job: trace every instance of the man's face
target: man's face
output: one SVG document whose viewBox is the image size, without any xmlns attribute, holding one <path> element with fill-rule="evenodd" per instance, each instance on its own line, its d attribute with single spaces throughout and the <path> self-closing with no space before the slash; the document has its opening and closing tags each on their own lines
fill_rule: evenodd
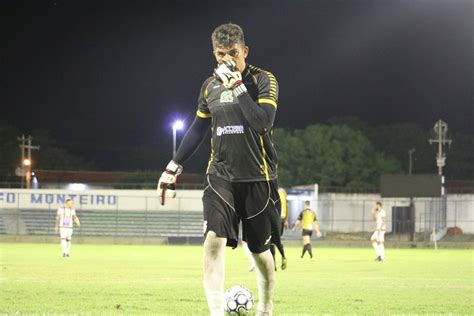
<svg viewBox="0 0 474 316">
<path fill-rule="evenodd" d="M 245 60 L 248 54 L 248 47 L 240 44 L 235 44 L 232 46 L 227 48 L 217 47 L 214 50 L 214 55 L 218 64 L 222 63 L 225 60 L 229 61 L 233 61 L 236 65 L 237 70 L 241 72 L 245 69 Z"/>
<path fill-rule="evenodd" d="M 66 203 L 66 207 L 69 208 L 71 208 L 73 204 L 73 203 L 72 199 L 71 201 L 67 201 Z"/>
</svg>

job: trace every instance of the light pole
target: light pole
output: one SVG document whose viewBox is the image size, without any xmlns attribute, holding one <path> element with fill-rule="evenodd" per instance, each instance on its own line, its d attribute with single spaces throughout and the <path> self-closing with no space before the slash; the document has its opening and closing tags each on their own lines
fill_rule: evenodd
<svg viewBox="0 0 474 316">
<path fill-rule="evenodd" d="M 412 157 L 413 153 L 417 150 L 415 148 L 411 148 L 413 149 L 408 150 L 409 159 L 409 163 L 408 174 L 411 175 L 412 175 L 413 162 Z"/>
<path fill-rule="evenodd" d="M 438 143 L 438 153 L 436 159 L 437 165 L 439 170 L 437 174 L 442 175 L 442 169 L 445 165 L 446 157 L 445 153 L 443 153 L 443 147 L 446 143 L 450 146 L 452 141 L 451 139 L 447 139 L 447 133 L 448 127 L 447 125 L 444 121 L 440 120 L 434 125 L 434 129 L 436 136 L 437 134 L 437 138 L 428 140 L 430 144 L 434 143 Z"/>
<path fill-rule="evenodd" d="M 177 130 L 181 130 L 184 126 L 184 123 L 180 120 L 178 120 L 174 122 L 172 126 L 173 132 L 173 159 L 176 154 L 176 132 Z"/>
<path fill-rule="evenodd" d="M 25 176 L 26 184 L 26 188 L 28 189 L 30 188 L 31 178 L 31 160 L 27 158 L 23 160 L 23 166 L 26 167 Z"/>
</svg>

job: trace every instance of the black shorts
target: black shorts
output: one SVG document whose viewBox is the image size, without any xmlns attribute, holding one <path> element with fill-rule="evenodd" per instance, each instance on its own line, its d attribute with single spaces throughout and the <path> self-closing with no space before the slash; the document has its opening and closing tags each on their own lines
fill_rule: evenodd
<svg viewBox="0 0 474 316">
<path fill-rule="evenodd" d="M 242 234 L 243 238 L 248 244 L 249 249 L 254 253 L 260 253 L 269 249 L 271 243 L 280 243 L 280 217 L 277 209 L 275 206 L 275 201 L 278 197 L 278 189 L 276 181 L 240 182 L 232 182 L 207 174 L 206 179 L 203 201 L 205 228 L 205 237 L 209 231 L 215 232 L 217 236 L 227 238 L 227 245 L 233 248 L 237 247 L 239 231 L 239 222 L 242 221 Z"/>
<path fill-rule="evenodd" d="M 303 229 L 302 232 L 302 236 L 310 236 L 311 238 L 313 231 L 314 230 Z"/>
</svg>

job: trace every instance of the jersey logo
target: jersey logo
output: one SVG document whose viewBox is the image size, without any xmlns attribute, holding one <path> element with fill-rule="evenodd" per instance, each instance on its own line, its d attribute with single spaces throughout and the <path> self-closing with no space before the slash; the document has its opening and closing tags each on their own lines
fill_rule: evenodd
<svg viewBox="0 0 474 316">
<path fill-rule="evenodd" d="M 272 236 L 270 235 L 271 236 L 267 239 L 266 240 L 264 244 L 265 245 L 269 244 Z"/>
<path fill-rule="evenodd" d="M 232 91 L 228 90 L 226 90 L 222 92 L 220 96 L 220 102 L 223 103 L 230 103 L 234 101 L 233 95 Z"/>
<path fill-rule="evenodd" d="M 216 127 L 216 135 L 219 136 L 229 134 L 244 134 L 244 129 L 243 125 L 236 125 L 232 126 Z"/>
</svg>

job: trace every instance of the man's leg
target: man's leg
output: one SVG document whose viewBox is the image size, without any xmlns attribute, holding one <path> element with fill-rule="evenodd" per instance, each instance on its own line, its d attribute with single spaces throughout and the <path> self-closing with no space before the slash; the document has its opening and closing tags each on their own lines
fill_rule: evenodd
<svg viewBox="0 0 474 316">
<path fill-rule="evenodd" d="M 275 256 L 276 254 L 275 250 L 275 246 L 276 245 L 272 244 L 270 245 L 270 249 L 269 249 L 272 255 L 274 263 L 275 270 L 277 270 L 276 265 L 276 260 Z"/>
<path fill-rule="evenodd" d="M 66 255 L 69 256 L 71 247 L 71 239 L 69 238 L 65 240 L 67 241 L 66 251 Z"/>
<path fill-rule="evenodd" d="M 307 246 L 304 242 L 303 240 L 303 248 L 301 258 L 303 258 L 307 250 Z"/>
<path fill-rule="evenodd" d="M 313 258 L 312 248 L 311 243 L 308 243 L 307 246 L 307 250 L 310 256 L 310 258 Z"/>
<path fill-rule="evenodd" d="M 382 232 L 379 232 L 378 238 L 377 240 L 379 249 L 380 257 L 380 261 L 383 261 L 385 257 L 384 254 L 384 239 L 385 231 L 380 231 Z"/>
<path fill-rule="evenodd" d="M 378 245 L 377 240 L 378 237 L 377 232 L 374 232 L 370 239 L 371 244 L 375 251 L 377 256 L 375 260 L 378 260 L 380 256 L 380 250 Z"/>
<path fill-rule="evenodd" d="M 221 238 L 216 236 L 215 232 L 209 231 L 206 236 L 204 244 L 204 287 L 211 316 L 219 316 L 224 315 L 223 297 L 224 287 L 224 270 L 225 266 L 224 253 L 226 245 L 226 238 Z"/>
<path fill-rule="evenodd" d="M 66 256 L 67 248 L 67 242 L 66 237 L 67 239 L 66 233 L 64 228 L 60 228 L 59 230 L 60 234 L 60 242 L 64 258 Z"/>
<path fill-rule="evenodd" d="M 306 235 L 304 235 L 303 238 L 303 251 L 301 257 L 302 258 L 303 258 L 306 251 L 310 252 L 310 250 L 309 251 L 310 243 L 310 236 Z M 312 258 L 312 254 L 310 253 L 310 254 Z"/>
<path fill-rule="evenodd" d="M 380 255 L 380 259 L 383 260 L 384 260 L 384 242 L 379 242 L 378 244 Z"/>
<path fill-rule="evenodd" d="M 287 259 L 285 255 L 283 243 L 282 245 L 281 241 L 278 245 L 277 243 L 276 245 L 282 257 L 281 269 L 284 270 L 286 269 L 287 265 Z"/>
<path fill-rule="evenodd" d="M 273 295 L 273 291 L 275 283 L 275 268 L 273 258 L 269 249 L 265 251 L 257 254 L 255 252 L 253 255 L 256 263 L 257 271 L 257 282 L 259 298 L 256 315 L 272 315 L 273 304 L 272 299 Z"/>
<path fill-rule="evenodd" d="M 380 257 L 380 252 L 378 244 L 374 239 L 372 242 L 372 246 L 374 249 L 376 253 L 377 259 Z"/>
<path fill-rule="evenodd" d="M 61 242 L 61 246 L 63 254 L 64 257 L 67 253 L 67 242 L 66 238 L 62 238 L 60 240 Z"/>
<path fill-rule="evenodd" d="M 249 270 L 251 273 L 255 268 L 255 261 L 251 252 L 248 247 L 247 242 L 243 241 L 242 242 L 242 246 L 245 253 L 249 259 L 250 263 Z"/>
<path fill-rule="evenodd" d="M 285 254 L 284 247 L 281 240 L 281 236 L 283 235 L 284 229 L 284 221 L 280 221 L 280 234 L 276 236 L 277 237 L 272 239 L 273 245 L 275 245 L 277 248 L 282 258 L 282 262 L 281 266 L 282 270 L 285 270 L 287 266 L 287 260 Z M 276 267 L 276 262 L 275 265 Z"/>
</svg>

